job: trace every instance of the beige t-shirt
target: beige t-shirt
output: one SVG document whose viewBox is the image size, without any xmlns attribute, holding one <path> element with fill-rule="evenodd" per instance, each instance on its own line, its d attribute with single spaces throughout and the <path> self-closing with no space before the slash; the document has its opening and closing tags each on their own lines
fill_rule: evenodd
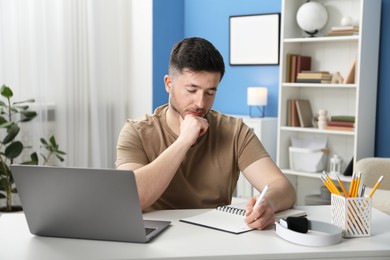
<svg viewBox="0 0 390 260">
<path fill-rule="evenodd" d="M 195 144 L 189 149 L 177 172 L 169 185 L 162 195 L 148 210 L 165 209 L 206 208 L 211 208 L 221 205 L 230 204 L 233 193 L 235 189 L 240 172 L 254 162 L 264 157 L 269 156 L 252 130 L 243 123 L 242 119 L 222 114 L 212 109 L 207 116 L 209 127 L 207 132 L 199 138 Z M 118 141 L 116 166 L 126 163 L 137 163 L 145 165 L 151 162 L 176 140 L 178 136 L 168 127 L 166 120 L 166 111 L 169 106 L 165 105 L 156 109 L 155 113 L 140 120 L 127 120 L 120 133 Z"/>
</svg>

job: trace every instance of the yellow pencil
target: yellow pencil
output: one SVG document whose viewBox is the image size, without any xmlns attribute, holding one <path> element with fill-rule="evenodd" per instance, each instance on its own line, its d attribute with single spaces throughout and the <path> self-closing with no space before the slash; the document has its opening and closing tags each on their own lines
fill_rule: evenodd
<svg viewBox="0 0 390 260">
<path fill-rule="evenodd" d="M 341 196 L 341 193 L 340 192 L 333 182 L 330 178 L 326 173 L 324 170 L 323 173 L 324 176 L 327 180 L 329 184 L 332 188 L 332 189 L 334 192 L 336 194 L 340 196 Z"/>
<path fill-rule="evenodd" d="M 320 177 L 324 184 L 326 186 L 330 193 L 335 193 L 334 189 L 330 186 L 328 180 L 323 176 Z"/>
<path fill-rule="evenodd" d="M 358 172 L 357 177 L 357 179 L 354 193 L 354 197 L 357 197 L 358 196 L 359 186 L 360 188 L 361 176 L 361 172 Z"/>
<path fill-rule="evenodd" d="M 349 190 L 349 197 L 353 197 L 353 193 L 355 184 L 355 171 L 352 176 L 352 177 Z"/>
<path fill-rule="evenodd" d="M 359 171 L 356 175 L 356 178 L 355 185 L 353 193 L 353 197 L 357 197 L 359 192 L 360 182 L 362 175 L 361 171 L 360 173 Z"/>
<path fill-rule="evenodd" d="M 376 190 L 379 186 L 383 179 L 383 177 L 384 179 L 383 174 L 378 180 L 374 186 L 372 190 L 369 195 L 369 197 L 373 197 L 372 196 Z"/>
<path fill-rule="evenodd" d="M 338 176 L 340 175 L 336 175 L 338 182 L 343 192 L 345 197 L 349 197 L 349 194 L 344 185 L 341 181 L 340 177 Z"/>
</svg>

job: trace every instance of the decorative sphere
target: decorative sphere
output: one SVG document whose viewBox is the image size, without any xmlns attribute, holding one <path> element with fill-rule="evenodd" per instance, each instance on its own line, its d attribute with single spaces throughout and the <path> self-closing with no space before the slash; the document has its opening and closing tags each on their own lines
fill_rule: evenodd
<svg viewBox="0 0 390 260">
<path fill-rule="evenodd" d="M 326 8 L 322 4 L 315 2 L 306 2 L 299 8 L 296 16 L 297 22 L 301 29 L 311 35 L 314 35 L 326 25 L 328 18 L 328 14 Z"/>
<path fill-rule="evenodd" d="M 347 17 L 343 17 L 341 20 L 341 25 L 344 26 L 352 26 L 353 24 L 353 19 L 349 16 L 345 16 Z"/>
</svg>

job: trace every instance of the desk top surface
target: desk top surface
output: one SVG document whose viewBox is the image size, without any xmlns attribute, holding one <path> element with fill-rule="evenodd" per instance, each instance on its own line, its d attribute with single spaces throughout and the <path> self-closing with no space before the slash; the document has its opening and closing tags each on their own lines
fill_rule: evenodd
<svg viewBox="0 0 390 260">
<path fill-rule="evenodd" d="M 181 259 L 198 259 L 203 257 L 207 259 L 259 259 L 297 259 L 308 258 L 347 259 L 356 258 L 367 259 L 374 256 L 380 257 L 374 259 L 390 259 L 390 216 L 373 209 L 371 237 L 344 239 L 341 244 L 325 247 L 310 247 L 298 245 L 288 242 L 277 236 L 272 228 L 261 231 L 257 230 L 237 235 L 185 223 L 179 221 L 179 219 L 195 215 L 206 211 L 202 210 L 169 210 L 152 212 L 144 215 L 144 219 L 168 220 L 173 222 L 169 228 L 149 243 L 145 244 L 72 239 L 41 237 L 32 235 L 28 229 L 24 214 L 20 213 L 3 214 L 0 218 L 0 259 L 121 259 L 170 259 L 174 258 Z M 330 222 L 330 206 L 325 206 L 297 207 L 306 210 L 309 219 L 325 221 Z"/>
</svg>

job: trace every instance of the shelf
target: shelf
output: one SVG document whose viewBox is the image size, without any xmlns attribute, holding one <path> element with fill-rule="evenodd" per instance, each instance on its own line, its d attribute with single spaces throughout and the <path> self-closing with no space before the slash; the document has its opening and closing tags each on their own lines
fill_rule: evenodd
<svg viewBox="0 0 390 260">
<path fill-rule="evenodd" d="M 282 41 L 285 43 L 312 43 L 331 42 L 343 42 L 358 41 L 360 37 L 359 35 L 354 35 L 352 36 L 329 36 L 317 37 L 297 38 L 287 38 Z"/>
<path fill-rule="evenodd" d="M 307 83 L 282 83 L 282 87 L 295 88 L 323 88 L 342 89 L 356 89 L 357 85 L 355 84 L 333 84 Z"/>
<path fill-rule="evenodd" d="M 289 169 L 281 169 L 281 170 L 284 174 L 296 176 L 306 177 L 319 179 L 320 181 L 320 177 L 322 173 L 318 172 L 316 173 L 300 172 Z M 346 182 L 350 183 L 352 178 L 353 177 L 349 176 L 339 175 L 340 178 L 342 182 Z M 332 180 L 336 180 L 337 181 L 336 175 L 327 173 Z"/>
<path fill-rule="evenodd" d="M 319 179 L 321 173 L 312 173 L 293 171 L 290 165 L 290 155 L 289 150 L 292 138 L 298 138 L 307 139 L 326 136 L 329 155 L 323 168 L 328 172 L 330 168 L 329 156 L 336 154 L 343 159 L 342 172 L 346 167 L 348 162 L 352 161 L 352 165 L 356 165 L 357 161 L 363 158 L 374 156 L 375 132 L 375 107 L 377 95 L 376 85 L 378 72 L 379 32 L 380 24 L 381 0 L 325 0 L 317 1 L 324 5 L 328 12 L 328 20 L 326 26 L 318 32 L 323 35 L 332 30 L 332 27 L 340 25 L 340 20 L 345 16 L 350 16 L 359 23 L 360 30 L 359 35 L 305 37 L 296 22 L 296 13 L 305 0 L 282 0 L 280 60 L 279 91 L 279 110 L 277 156 L 277 164 L 292 182 L 297 192 L 297 205 L 304 205 L 306 195 L 318 193 L 321 183 Z M 287 126 L 288 119 L 297 116 L 290 113 L 295 111 L 288 100 L 300 99 L 309 100 L 313 116 L 314 118 L 321 109 L 326 109 L 328 121 L 332 115 L 348 115 L 355 116 L 356 120 L 355 128 L 351 130 L 336 130 Z M 298 62 L 294 59 L 295 68 L 293 70 L 291 55 L 307 56 L 311 57 L 310 71 L 328 71 L 332 74 L 338 72 L 345 79 L 352 75 L 354 84 L 290 83 L 291 73 L 296 73 L 299 69 Z M 351 177 L 345 176 L 339 176 L 346 182 L 350 182 Z"/>
<path fill-rule="evenodd" d="M 352 131 L 333 130 L 320 129 L 316 128 L 304 127 L 295 127 L 281 126 L 280 129 L 281 131 L 300 132 L 311 133 L 328 134 L 341 135 L 345 135 L 354 136 L 356 132 Z"/>
</svg>

